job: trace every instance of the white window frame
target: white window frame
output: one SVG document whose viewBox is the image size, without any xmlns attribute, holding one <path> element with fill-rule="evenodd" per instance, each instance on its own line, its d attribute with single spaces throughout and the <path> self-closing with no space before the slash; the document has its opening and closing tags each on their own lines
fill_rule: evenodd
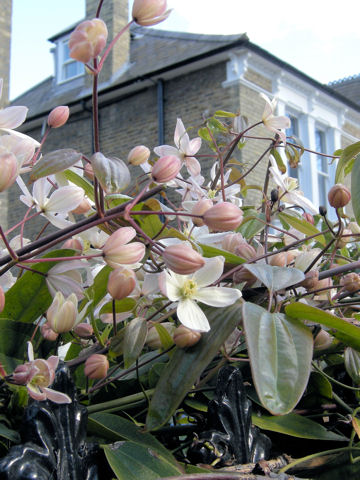
<svg viewBox="0 0 360 480">
<path fill-rule="evenodd" d="M 56 60 L 57 74 L 56 76 L 58 84 L 64 83 L 84 75 L 85 70 L 83 64 L 73 59 L 66 56 L 65 53 L 65 49 L 67 46 L 69 40 L 69 36 L 61 38 L 57 41 L 56 56 Z M 72 76 L 66 77 L 65 74 L 65 67 L 70 64 L 76 64 L 76 74 Z"/>
</svg>

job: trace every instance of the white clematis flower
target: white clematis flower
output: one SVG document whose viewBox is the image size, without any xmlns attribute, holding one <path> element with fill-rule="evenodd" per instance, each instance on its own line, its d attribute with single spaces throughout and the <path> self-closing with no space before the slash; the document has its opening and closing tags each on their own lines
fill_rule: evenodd
<svg viewBox="0 0 360 480">
<path fill-rule="evenodd" d="M 163 157 L 169 155 L 177 156 L 186 166 L 191 175 L 196 176 L 200 174 L 201 168 L 200 164 L 194 156 L 199 150 L 201 147 L 201 138 L 199 137 L 190 140 L 182 121 L 178 117 L 174 135 L 174 141 L 176 148 L 168 145 L 159 146 L 154 148 L 154 151 L 158 156 Z"/>
<path fill-rule="evenodd" d="M 277 98 L 273 98 L 271 101 L 264 93 L 260 93 L 261 98 L 265 100 L 265 104 L 264 111 L 262 117 L 262 121 L 265 127 L 269 130 L 279 135 L 285 146 L 286 142 L 286 134 L 280 129 L 286 129 L 290 127 L 291 123 L 289 118 L 285 116 L 275 116 L 274 114 L 276 107 L 277 102 Z"/>
<path fill-rule="evenodd" d="M 305 197 L 302 192 L 298 190 L 298 183 L 297 179 L 293 178 L 281 173 L 277 165 L 276 161 L 272 155 L 269 156 L 271 164 L 270 171 L 274 181 L 276 185 L 280 187 L 280 197 L 284 202 L 293 204 L 298 205 L 302 207 L 308 211 L 313 214 L 317 214 L 319 212 L 315 207 L 312 202 Z"/>
<path fill-rule="evenodd" d="M 159 277 L 159 283 L 161 292 L 173 302 L 178 302 L 177 311 L 177 315 L 180 322 L 185 326 L 193 330 L 206 332 L 210 330 L 210 325 L 202 309 L 197 305 L 196 301 L 215 307 L 225 307 L 234 304 L 241 296 L 241 292 L 235 289 L 226 287 L 216 287 L 208 286 L 213 283 L 221 276 L 224 266 L 225 257 L 216 257 L 208 259 L 203 267 L 191 275 L 180 275 L 166 269 Z"/>
</svg>

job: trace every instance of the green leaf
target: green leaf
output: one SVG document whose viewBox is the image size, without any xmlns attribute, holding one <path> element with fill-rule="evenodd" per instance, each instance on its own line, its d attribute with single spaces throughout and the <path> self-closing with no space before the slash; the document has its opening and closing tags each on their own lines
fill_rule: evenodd
<svg viewBox="0 0 360 480">
<path fill-rule="evenodd" d="M 345 437 L 329 431 L 321 425 L 314 421 L 305 417 L 292 413 L 281 416 L 269 416 L 263 415 L 259 417 L 255 414 L 252 415 L 252 420 L 253 424 L 264 430 L 272 431 L 295 437 L 317 440 L 332 441 L 347 441 L 349 440 Z"/>
<path fill-rule="evenodd" d="M 338 161 L 337 167 L 335 175 L 335 183 L 343 183 L 345 176 L 345 169 L 348 163 L 355 157 L 360 153 L 360 141 L 350 145 L 345 148 L 342 152 Z"/>
<path fill-rule="evenodd" d="M 88 304 L 89 300 L 92 300 L 92 304 L 88 306 L 87 310 L 89 311 L 90 309 L 95 307 L 103 298 L 107 293 L 107 287 L 108 279 L 109 275 L 112 270 L 112 268 L 108 266 L 104 266 L 96 276 L 94 280 L 93 285 L 87 289 L 86 294 L 87 292 L 87 298 L 84 298 L 80 305 L 79 310 L 80 311 Z"/>
<path fill-rule="evenodd" d="M 75 172 L 71 170 L 66 170 L 64 173 L 65 177 L 71 182 L 80 187 L 83 188 L 83 189 L 90 200 L 94 201 L 94 188 L 92 184 L 87 180 L 83 177 L 79 175 Z"/>
<path fill-rule="evenodd" d="M 234 113 L 221 110 L 219 110 L 214 113 L 215 118 L 216 117 L 227 117 L 232 118 L 236 117 L 236 113 L 235 115 Z"/>
<path fill-rule="evenodd" d="M 354 382 L 358 385 L 360 385 L 360 353 L 357 351 L 349 347 L 345 349 L 344 354 L 344 358 L 345 368 L 347 372 Z"/>
<path fill-rule="evenodd" d="M 358 224 L 360 224 L 360 184 L 359 180 L 360 176 L 360 155 L 358 155 L 354 163 L 351 176 L 351 195 L 352 205 L 355 217 Z"/>
<path fill-rule="evenodd" d="M 52 301 L 52 298 L 48 290 L 46 283 L 46 277 L 40 274 L 26 271 L 6 293 L 5 298 L 5 307 L 0 317 L 19 322 L 28 323 L 32 323 L 47 311 Z M 76 254 L 75 250 L 64 249 L 52 251 L 41 258 L 51 258 L 72 256 Z M 40 262 L 30 266 L 35 270 L 44 273 L 46 273 L 59 262 Z"/>
<path fill-rule="evenodd" d="M 157 480 L 161 478 L 169 477 L 183 473 L 176 467 L 150 448 L 134 444 L 133 442 L 120 442 L 112 446 L 104 446 L 104 451 L 107 459 L 113 471 L 119 480 Z"/>
<path fill-rule="evenodd" d="M 171 453 L 151 434 L 141 430 L 132 422 L 117 415 L 99 412 L 90 415 L 88 421 L 88 428 L 90 432 L 100 437 L 112 442 L 120 440 L 130 441 L 137 445 L 152 449 L 166 459 L 171 463 L 176 464 L 175 460 Z"/>
<path fill-rule="evenodd" d="M 115 309 L 116 313 L 121 313 L 125 312 L 132 311 L 132 310 L 136 304 L 136 303 L 135 299 L 128 297 L 121 300 L 115 300 Z M 112 301 L 108 302 L 101 307 L 100 311 L 100 315 L 113 312 L 112 307 L 113 301 L 111 300 Z"/>
<path fill-rule="evenodd" d="M 275 159 L 277 165 L 281 173 L 286 173 L 287 169 L 285 163 L 284 165 L 283 159 L 278 150 L 273 148 L 270 152 L 273 156 Z"/>
<path fill-rule="evenodd" d="M 176 348 L 170 360 L 166 369 L 158 382 L 151 402 L 149 408 L 146 423 L 146 429 L 151 430 L 159 428 L 168 420 L 184 398 L 200 375 L 217 353 L 221 346 L 241 320 L 241 309 L 238 303 L 224 309 L 208 308 L 204 310 L 211 326 L 210 331 L 202 335 L 201 339 L 195 346 L 184 349 Z"/>
<path fill-rule="evenodd" d="M 27 357 L 27 341 L 30 339 L 35 327 L 31 324 L 26 324 L 7 319 L 0 318 L 0 329 L 1 333 L 0 338 L 0 361 L 8 375 L 14 370 L 16 366 L 24 362 Z"/>
<path fill-rule="evenodd" d="M 1 423 L 0 424 L 0 437 L 6 438 L 8 440 L 15 443 L 19 443 L 20 441 L 20 436 L 18 432 L 14 430 L 10 429 L 5 425 Z"/>
<path fill-rule="evenodd" d="M 238 265 L 242 264 L 246 262 L 244 259 L 236 255 L 221 249 L 214 247 L 210 245 L 200 244 L 200 246 L 202 250 L 203 256 L 207 258 L 210 258 L 218 256 L 222 256 L 225 258 L 225 262 L 231 264 Z"/>
<path fill-rule="evenodd" d="M 161 343 L 163 349 L 167 349 L 171 347 L 174 343 L 173 338 L 165 327 L 160 323 L 155 323 L 154 327 L 156 330 L 159 336 Z"/>
<path fill-rule="evenodd" d="M 313 345 L 312 335 L 309 329 L 298 321 L 291 319 L 280 313 L 271 313 L 259 306 L 251 303 L 245 303 L 243 307 L 243 321 L 254 384 L 258 395 L 264 407 L 276 416 L 288 413 L 294 408 L 300 399 L 306 387 L 310 373 Z"/>
<path fill-rule="evenodd" d="M 222 133 L 227 133 L 227 129 L 220 121 L 213 117 L 208 120 L 207 123 L 208 128 L 212 131 L 213 135 L 215 134 Z"/>
<path fill-rule="evenodd" d="M 124 346 L 124 360 L 125 368 L 129 368 L 135 361 L 139 356 L 144 346 L 147 334 L 147 323 L 145 318 L 140 317 L 136 317 L 125 327 Z"/>
<path fill-rule="evenodd" d="M 330 333 L 339 340 L 356 350 L 360 351 L 360 330 L 357 326 L 353 325 L 342 319 L 326 311 L 301 303 L 293 303 L 286 306 L 285 309 L 286 314 L 294 318 L 318 323 L 330 328 L 333 329 Z"/>
<path fill-rule="evenodd" d="M 258 214 L 255 210 L 251 209 L 245 212 L 244 218 L 240 227 L 236 230 L 243 235 L 245 239 L 249 240 L 257 234 L 264 229 L 265 226 L 263 222 L 256 219 L 259 218 L 265 221 L 265 214 Z"/>
<path fill-rule="evenodd" d="M 288 224 L 294 228 L 298 231 L 308 236 L 319 234 L 318 236 L 315 237 L 316 241 L 325 246 L 326 241 L 323 235 L 320 234 L 321 233 L 315 226 L 308 222 L 304 219 L 289 213 L 282 212 L 278 214 L 278 218 Z"/>
<path fill-rule="evenodd" d="M 274 291 L 280 290 L 290 286 L 298 283 L 302 281 L 305 277 L 304 273 L 300 270 L 295 268 L 281 267 L 273 266 L 265 264 L 248 264 L 244 266 L 244 267 L 260 280 L 269 290 Z"/>
<path fill-rule="evenodd" d="M 48 176 L 65 170 L 72 166 L 76 163 L 82 158 L 82 154 L 72 149 L 62 149 L 53 151 L 42 156 L 33 167 L 31 171 L 30 178 L 31 182 L 33 182 L 40 178 Z"/>
</svg>

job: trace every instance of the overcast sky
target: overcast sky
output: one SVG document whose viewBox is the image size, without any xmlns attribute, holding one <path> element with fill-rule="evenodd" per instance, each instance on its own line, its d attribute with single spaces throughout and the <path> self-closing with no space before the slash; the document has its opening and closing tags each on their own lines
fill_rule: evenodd
<svg viewBox="0 0 360 480">
<path fill-rule="evenodd" d="M 319 81 L 324 83 L 360 73 L 359 53 L 360 49 L 359 4 L 357 0 L 305 0 L 299 1 L 279 0 L 273 2 L 266 0 L 257 0 L 253 2 L 239 0 L 168 0 L 168 6 L 174 9 L 169 19 L 155 28 L 201 33 L 230 34 L 247 33 L 251 41 Z M 85 0 L 13 0 L 11 91 L 11 99 L 16 97 L 53 73 L 53 60 L 50 52 L 51 44 L 46 39 L 83 18 L 85 11 Z"/>
</svg>

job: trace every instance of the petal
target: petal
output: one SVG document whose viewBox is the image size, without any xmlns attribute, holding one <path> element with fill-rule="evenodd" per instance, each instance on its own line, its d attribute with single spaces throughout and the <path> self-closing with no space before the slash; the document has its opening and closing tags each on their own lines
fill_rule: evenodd
<svg viewBox="0 0 360 480">
<path fill-rule="evenodd" d="M 181 137 L 182 137 L 187 134 L 183 123 L 181 119 L 179 118 L 178 117 L 174 134 L 174 143 L 178 149 L 180 146 Z"/>
<path fill-rule="evenodd" d="M 84 191 L 82 188 L 74 186 L 66 186 L 60 188 L 53 192 L 46 204 L 45 208 L 46 212 L 55 213 L 67 213 L 76 208 L 80 204 L 84 197 Z"/>
<path fill-rule="evenodd" d="M 30 383 L 29 382 L 26 386 L 29 394 L 33 399 L 40 401 L 46 400 L 46 393 L 40 390 L 40 388 Z"/>
<path fill-rule="evenodd" d="M 34 361 L 34 353 L 32 344 L 29 340 L 27 343 L 28 343 L 28 352 L 27 350 L 28 356 L 28 360 L 30 361 Z"/>
<path fill-rule="evenodd" d="M 46 201 L 48 195 L 52 187 L 53 186 L 49 183 L 45 177 L 34 182 L 33 188 L 32 193 L 33 191 L 33 197 L 36 201 L 40 207 L 43 207 Z"/>
<path fill-rule="evenodd" d="M 24 106 L 14 106 L 8 107 L 0 110 L 0 128 L 7 128 L 11 129 L 16 128 L 22 124 L 25 120 L 28 110 L 28 108 Z"/>
<path fill-rule="evenodd" d="M 280 129 L 285 129 L 290 127 L 290 123 L 291 123 L 289 118 L 285 116 L 273 116 L 270 118 L 265 122 L 264 121 L 265 126 L 269 128 Z"/>
<path fill-rule="evenodd" d="M 310 200 L 305 197 L 298 192 L 293 191 L 295 192 L 289 192 L 285 194 L 282 198 L 284 202 L 291 203 L 298 205 L 304 208 L 313 214 L 318 214 L 318 211 Z"/>
<path fill-rule="evenodd" d="M 202 142 L 200 137 L 196 137 L 190 141 L 189 148 L 188 152 L 187 150 L 186 153 L 188 155 L 194 155 L 200 150 Z"/>
<path fill-rule="evenodd" d="M 67 395 L 61 392 L 47 388 L 43 388 L 44 394 L 46 394 L 46 398 L 51 401 L 55 403 L 61 404 L 72 403 L 72 402 L 71 398 Z"/>
<path fill-rule="evenodd" d="M 208 321 L 204 313 L 198 305 L 190 299 L 184 299 L 179 302 L 177 310 L 177 315 L 180 322 L 185 326 L 193 330 L 206 332 L 210 330 L 210 326 Z"/>
<path fill-rule="evenodd" d="M 180 289 L 182 284 L 178 282 L 180 276 L 171 271 L 165 271 L 159 275 L 159 285 L 161 292 L 167 296 L 171 301 L 177 301 L 181 298 L 181 294 Z M 187 278 L 187 276 L 182 276 Z"/>
<path fill-rule="evenodd" d="M 206 261 L 205 265 L 193 274 L 192 278 L 196 283 L 199 288 L 204 287 L 209 285 L 216 281 L 221 275 L 223 271 L 224 265 L 224 261 L 225 261 L 224 257 L 219 256 L 204 260 Z"/>
<path fill-rule="evenodd" d="M 50 356 L 47 361 L 49 368 L 55 371 L 58 365 L 59 361 L 59 357 L 57 356 Z"/>
<path fill-rule="evenodd" d="M 201 171 L 201 167 L 199 162 L 198 161 L 195 157 L 186 157 L 185 160 L 185 164 L 190 174 L 195 176 L 199 175 Z"/>
<path fill-rule="evenodd" d="M 160 157 L 171 155 L 173 155 L 179 157 L 179 153 L 178 149 L 172 146 L 167 145 L 163 145 L 154 148 L 154 152 Z"/>
<path fill-rule="evenodd" d="M 207 287 L 202 289 L 198 290 L 194 296 L 195 299 L 210 306 L 217 307 L 223 307 L 231 305 L 237 301 L 242 296 L 240 290 L 232 288 L 222 287 Z"/>
<path fill-rule="evenodd" d="M 273 114 L 272 102 L 270 100 L 265 94 L 261 92 L 259 95 L 266 102 L 264 107 L 264 111 L 262 116 L 262 120 L 265 121 L 266 121 L 267 118 Z"/>
</svg>

